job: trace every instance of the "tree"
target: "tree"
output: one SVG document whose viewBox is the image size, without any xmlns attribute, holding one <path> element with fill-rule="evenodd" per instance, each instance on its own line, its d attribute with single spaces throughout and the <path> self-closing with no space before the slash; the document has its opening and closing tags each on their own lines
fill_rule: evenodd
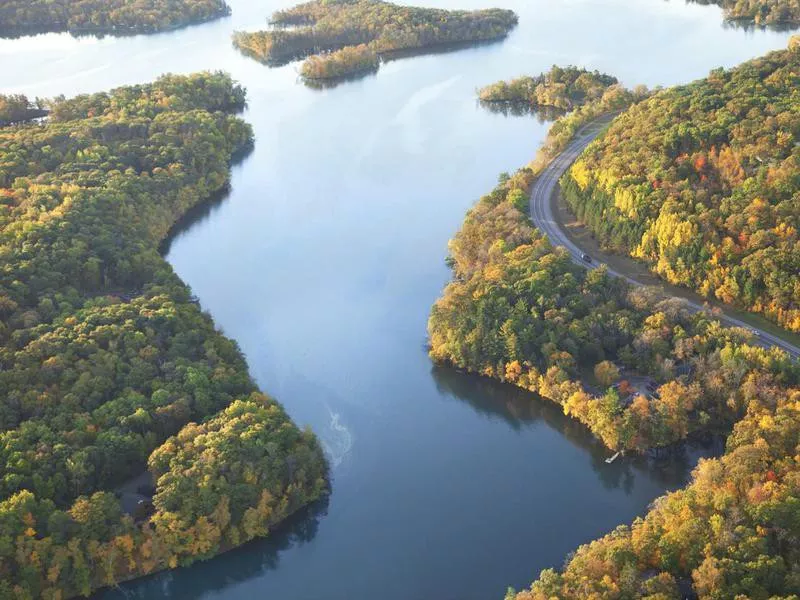
<svg viewBox="0 0 800 600">
<path fill-rule="evenodd" d="M 612 361 L 604 360 L 594 366 L 594 373 L 595 377 L 604 387 L 608 387 L 618 380 L 620 376 L 619 368 Z"/>
</svg>

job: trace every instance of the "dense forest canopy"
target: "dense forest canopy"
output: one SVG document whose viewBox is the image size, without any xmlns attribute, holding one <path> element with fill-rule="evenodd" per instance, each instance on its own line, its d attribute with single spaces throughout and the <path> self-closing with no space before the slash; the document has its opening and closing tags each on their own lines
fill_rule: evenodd
<svg viewBox="0 0 800 600">
<path fill-rule="evenodd" d="M 535 163 L 511 176 L 503 175 L 498 186 L 470 210 L 460 232 L 451 242 L 449 260 L 455 275 L 432 310 L 429 325 L 432 358 L 533 390 L 561 404 L 565 413 L 581 420 L 610 447 L 638 450 L 679 440 L 697 428 L 735 422 L 723 458 L 701 461 L 688 487 L 657 500 L 645 516 L 570 554 L 563 570 L 545 569 L 529 590 L 507 593 L 506 600 L 621 600 L 644 598 L 649 600 L 722 599 L 786 600 L 800 596 L 800 436 L 800 368 L 783 351 L 754 346 L 749 331 L 722 327 L 707 313 L 690 314 L 680 301 L 660 300 L 654 290 L 630 289 L 626 283 L 609 278 L 603 268 L 587 271 L 573 263 L 565 249 L 552 247 L 526 216 L 530 186 L 544 165 L 561 151 L 581 124 L 609 110 L 592 101 L 559 120 Z M 634 104 L 624 116 L 615 120 L 601 145 L 630 125 L 630 115 L 650 114 L 653 106 L 675 92 L 657 93 L 653 99 L 629 98 Z M 629 390 L 642 375 L 656 383 L 647 390 Z M 765 78 L 764 87 L 780 86 L 787 75 Z M 760 133 L 760 125 L 745 123 L 745 131 Z M 771 55 L 756 65 L 781 60 L 781 55 Z"/>
<path fill-rule="evenodd" d="M 108 33 L 133 33 L 162 31 L 207 21 L 229 14 L 231 10 L 223 0 L 3 0 L 0 4 L 0 35 L 14 35 L 37 32 Z"/>
<path fill-rule="evenodd" d="M 797 381 L 800 371 L 784 352 L 751 346 L 749 331 L 721 327 L 719 322 L 705 314 L 691 314 L 679 300 L 661 300 L 653 291 L 632 288 L 600 269 L 589 271 L 573 263 L 565 249 L 553 247 L 524 214 L 535 169 L 525 168 L 511 177 L 504 176 L 496 189 L 473 208 L 449 248 L 454 277 L 432 309 L 429 321 L 430 353 L 433 360 L 521 386 L 562 405 L 564 412 L 588 426 L 610 449 L 641 451 L 678 442 L 699 429 L 729 425 L 741 417 L 752 398 L 752 389 L 742 387 L 743 381 L 774 381 L 786 386 Z M 646 378 L 652 382 L 651 390 L 630 382 Z M 587 372 L 594 372 L 594 385 L 582 384 Z"/>
<path fill-rule="evenodd" d="M 660 92 L 617 118 L 606 134 L 587 149 L 561 182 L 565 198 L 575 214 L 589 226 L 604 247 L 647 261 L 653 271 L 672 283 L 689 287 L 708 297 L 759 313 L 795 332 L 800 330 L 800 145 L 800 52 L 794 39 L 792 49 L 776 52 L 729 70 L 716 69 L 704 80 Z"/>
<path fill-rule="evenodd" d="M 614 85 L 598 100 L 591 100 L 554 124 L 541 154 L 533 164 L 510 177 L 503 176 L 497 188 L 470 211 L 460 231 L 450 243 L 450 260 L 455 276 L 433 308 L 429 322 L 430 352 L 432 359 L 522 386 L 560 404 L 566 413 L 585 423 L 610 449 L 640 450 L 672 444 L 701 428 L 732 424 L 743 415 L 753 392 L 740 386 L 748 377 L 792 385 L 800 374 L 786 353 L 750 346 L 750 331 L 724 328 L 708 314 L 691 314 L 679 300 L 662 300 L 652 291 L 631 288 L 624 281 L 609 277 L 603 268 L 590 271 L 574 264 L 564 248 L 554 248 L 531 224 L 526 214 L 531 184 L 546 163 L 558 154 L 582 124 L 641 100 L 648 94 L 642 89 L 637 95 Z M 595 374 L 592 386 L 581 382 L 588 372 Z"/>
<path fill-rule="evenodd" d="M 439 45 L 477 42 L 502 38 L 517 24 L 517 17 L 512 11 L 497 9 L 470 11 L 434 9 L 401 6 L 380 0 L 314 0 L 273 14 L 271 30 L 249 33 L 237 31 L 234 35 L 234 45 L 246 54 L 268 64 L 282 64 L 294 59 L 310 57 L 302 67 L 302 75 L 308 79 L 329 79 L 378 68 L 378 57 L 402 50 L 421 50 Z"/>
<path fill-rule="evenodd" d="M 690 0 L 702 4 L 714 4 L 723 8 L 726 18 L 734 20 L 752 21 L 758 25 L 800 24 L 800 0 Z"/>
<path fill-rule="evenodd" d="M 562 68 L 555 64 L 549 71 L 533 77 L 525 76 L 506 82 L 502 81 L 494 83 L 479 90 L 479 99 L 483 102 L 500 102 L 524 104 L 535 110 L 545 106 L 566 110 L 570 110 L 589 101 L 600 99 L 609 87 L 618 84 L 618 80 L 613 76 L 572 66 Z"/>
<path fill-rule="evenodd" d="M 158 253 L 157 247 L 181 214 L 227 187 L 231 159 L 252 145 L 251 127 L 231 114 L 245 107 L 245 91 L 223 73 L 206 73 L 188 76 L 164 76 L 155 83 L 53 101 L 47 122 L 0 129 L 0 409 L 0 598 L 70 597 L 129 578 L 205 558 L 267 532 L 271 526 L 324 492 L 326 468 L 317 439 L 293 425 L 279 405 L 256 390 L 237 345 L 220 334 Z M 119 486 L 146 473 L 149 465 L 155 494 L 133 514 L 120 503 Z"/>
</svg>

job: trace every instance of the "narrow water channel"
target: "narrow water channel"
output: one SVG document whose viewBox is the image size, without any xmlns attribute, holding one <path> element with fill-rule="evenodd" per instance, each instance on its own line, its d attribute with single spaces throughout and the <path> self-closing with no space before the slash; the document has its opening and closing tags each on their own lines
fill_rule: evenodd
<svg viewBox="0 0 800 600">
<path fill-rule="evenodd" d="M 387 600 L 501 598 L 507 585 L 523 587 L 545 567 L 560 565 L 569 550 L 641 514 L 655 497 L 682 484 L 697 458 L 720 448 L 698 447 L 669 462 L 621 460 L 606 466 L 605 453 L 580 426 L 565 419 L 555 407 L 520 391 L 430 365 L 424 346 L 428 310 L 447 280 L 446 245 L 470 205 L 493 186 L 499 172 L 513 170 L 532 158 L 548 126 L 531 117 L 508 117 L 482 110 L 475 101 L 475 88 L 498 79 L 545 70 L 554 63 L 586 66 L 615 74 L 627 84 L 667 85 L 687 81 L 785 45 L 789 34 L 724 27 L 719 10 L 672 0 L 500 0 L 520 15 L 520 25 L 505 42 L 451 53 L 405 59 L 384 64 L 378 74 L 328 90 L 310 90 L 297 81 L 296 64 L 272 70 L 238 55 L 229 44 L 231 30 L 259 28 L 268 14 L 293 2 L 232 0 L 232 18 L 152 37 L 74 39 L 67 35 L 47 35 L 0 42 L 0 89 L 36 96 L 69 95 L 151 80 L 163 73 L 225 68 L 249 89 L 249 108 L 243 116 L 255 126 L 255 151 L 233 169 L 231 192 L 181 229 L 167 248 L 167 258 L 226 334 L 238 341 L 261 388 L 277 397 L 297 422 L 311 426 L 323 441 L 333 466 L 333 495 L 325 505 L 314 507 L 269 538 L 192 568 L 166 573 L 101 594 L 102 598 L 259 598 L 344 600 L 379 597 Z M 453 8 L 482 8 L 486 0 L 433 0 L 425 4 Z"/>
</svg>

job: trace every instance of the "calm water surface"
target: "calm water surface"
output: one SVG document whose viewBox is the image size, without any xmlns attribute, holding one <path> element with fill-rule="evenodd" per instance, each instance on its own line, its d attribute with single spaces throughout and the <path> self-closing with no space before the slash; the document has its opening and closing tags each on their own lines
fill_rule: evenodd
<svg viewBox="0 0 800 600">
<path fill-rule="evenodd" d="M 496 80 L 570 63 L 614 73 L 627 84 L 667 85 L 687 81 L 785 45 L 789 34 L 725 28 L 718 9 L 661 0 L 499 0 L 520 15 L 520 26 L 501 44 L 386 63 L 377 75 L 320 92 L 297 83 L 296 64 L 272 70 L 238 55 L 229 44 L 231 30 L 259 28 L 268 14 L 293 2 L 231 0 L 233 17 L 169 34 L 119 39 L 47 35 L 0 42 L 0 89 L 36 96 L 69 95 L 151 80 L 163 73 L 225 68 L 249 88 L 249 107 L 244 117 L 253 124 L 257 138 L 255 152 L 233 170 L 231 193 L 177 233 L 166 256 L 225 333 L 238 341 L 260 386 L 280 399 L 297 422 L 310 425 L 323 440 L 333 468 L 333 493 L 328 503 L 312 508 L 274 536 L 195 567 L 160 575 L 103 594 L 103 598 L 348 599 L 458 599 L 501 598 L 507 586 L 526 586 L 542 568 L 560 565 L 568 551 L 643 512 L 655 497 L 682 484 L 697 457 L 720 449 L 699 447 L 669 463 L 625 460 L 607 466 L 602 448 L 552 406 L 516 390 L 431 366 L 424 348 L 427 312 L 450 274 L 443 263 L 448 238 L 456 231 L 468 206 L 492 187 L 499 173 L 517 168 L 533 157 L 547 126 L 529 117 L 505 117 L 478 108 L 474 88 Z M 427 5 L 478 9 L 486 0 L 430 0 Z"/>
</svg>

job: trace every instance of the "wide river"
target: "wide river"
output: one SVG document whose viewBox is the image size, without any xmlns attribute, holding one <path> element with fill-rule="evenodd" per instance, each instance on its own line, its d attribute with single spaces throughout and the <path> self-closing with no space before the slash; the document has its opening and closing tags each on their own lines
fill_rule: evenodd
<svg viewBox="0 0 800 600">
<path fill-rule="evenodd" d="M 259 386 L 279 399 L 298 423 L 310 425 L 323 441 L 332 463 L 333 489 L 329 502 L 303 514 L 268 540 L 256 542 L 205 563 L 128 584 L 102 595 L 106 598 L 172 598 L 382 600 L 502 598 L 507 586 L 524 587 L 544 568 L 560 565 L 569 551 L 644 512 L 654 498 L 683 484 L 696 457 L 720 448 L 699 448 L 667 463 L 625 459 L 606 466 L 606 453 L 581 427 L 566 420 L 554 406 L 513 389 L 432 366 L 425 351 L 427 314 L 450 274 L 444 263 L 448 242 L 470 205 L 493 187 L 499 173 L 513 170 L 531 160 L 548 127 L 531 117 L 506 117 L 483 110 L 475 102 L 475 88 L 502 78 L 537 73 L 555 63 L 580 65 L 613 73 L 627 84 L 671 85 L 785 46 L 789 34 L 724 27 L 719 9 L 663 0 L 500 0 L 499 4 L 520 14 L 520 25 L 504 42 L 456 52 L 404 59 L 383 65 L 377 75 L 321 92 L 298 83 L 296 64 L 273 70 L 241 56 L 229 44 L 232 30 L 260 28 L 271 11 L 291 5 L 292 0 L 231 0 L 233 17 L 163 35 L 97 39 L 53 34 L 0 42 L 0 91 L 20 91 L 32 96 L 71 95 L 151 80 L 165 72 L 185 73 L 205 69 L 226 69 L 249 89 L 249 108 L 243 116 L 255 126 L 256 150 L 233 170 L 231 193 L 187 224 L 170 243 L 166 256 L 225 333 L 240 343 Z M 426 4 L 452 8 L 481 8 L 487 0 L 426 0 Z"/>
</svg>

